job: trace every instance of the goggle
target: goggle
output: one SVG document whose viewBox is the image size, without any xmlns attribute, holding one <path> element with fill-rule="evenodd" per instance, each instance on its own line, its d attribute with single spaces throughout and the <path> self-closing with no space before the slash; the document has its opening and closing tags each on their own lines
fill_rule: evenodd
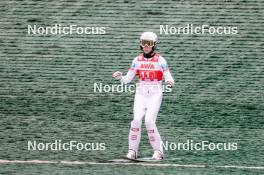
<svg viewBox="0 0 264 175">
<path fill-rule="evenodd" d="M 144 47 L 147 45 L 149 47 L 153 47 L 155 44 L 155 42 L 151 40 L 140 40 L 140 44 L 143 48 Z"/>
</svg>

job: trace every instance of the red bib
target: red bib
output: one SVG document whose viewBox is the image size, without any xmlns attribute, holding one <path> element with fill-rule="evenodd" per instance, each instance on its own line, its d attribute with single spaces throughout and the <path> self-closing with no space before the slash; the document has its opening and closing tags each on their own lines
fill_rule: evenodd
<svg viewBox="0 0 264 175">
<path fill-rule="evenodd" d="M 163 74 L 162 69 L 159 63 L 159 54 L 155 54 L 152 58 L 146 59 L 144 58 L 143 54 L 142 54 L 138 56 L 138 64 L 137 73 L 139 77 L 142 81 L 150 80 L 151 81 L 161 81 L 163 78 Z"/>
</svg>

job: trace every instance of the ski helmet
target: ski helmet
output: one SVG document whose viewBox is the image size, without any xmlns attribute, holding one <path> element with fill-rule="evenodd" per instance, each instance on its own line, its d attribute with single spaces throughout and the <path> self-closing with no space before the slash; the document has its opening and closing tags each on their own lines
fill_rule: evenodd
<svg viewBox="0 0 264 175">
<path fill-rule="evenodd" d="M 150 48 L 151 46 L 154 52 L 154 48 L 155 50 L 157 46 L 156 46 L 158 39 L 157 35 L 155 33 L 151 32 L 145 32 L 141 34 L 140 39 L 140 45 L 141 51 L 145 45 L 149 46 Z"/>
</svg>

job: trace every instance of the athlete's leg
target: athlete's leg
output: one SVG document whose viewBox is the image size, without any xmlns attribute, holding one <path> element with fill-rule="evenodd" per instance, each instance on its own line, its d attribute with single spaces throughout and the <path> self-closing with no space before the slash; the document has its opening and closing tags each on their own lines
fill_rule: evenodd
<svg viewBox="0 0 264 175">
<path fill-rule="evenodd" d="M 162 93 L 154 93 L 153 95 L 148 98 L 146 115 L 145 118 L 145 124 L 146 126 L 149 139 L 150 142 L 154 151 L 159 151 L 163 154 L 162 140 L 161 139 L 160 135 L 156 126 L 156 120 L 160 107 L 162 100 Z"/>
<path fill-rule="evenodd" d="M 134 107 L 133 111 L 134 115 L 133 121 L 131 122 L 131 126 L 129 134 L 129 139 L 128 137 L 129 143 L 129 150 L 134 150 L 136 153 L 137 154 L 141 137 L 141 128 L 142 120 L 145 114 L 146 110 L 146 106 L 145 102 L 144 95 L 137 93 L 135 95 L 134 103 Z"/>
</svg>

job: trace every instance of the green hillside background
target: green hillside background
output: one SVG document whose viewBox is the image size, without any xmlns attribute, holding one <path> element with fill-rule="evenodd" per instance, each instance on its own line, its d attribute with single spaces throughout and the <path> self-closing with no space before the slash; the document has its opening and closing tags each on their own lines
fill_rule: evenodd
<svg viewBox="0 0 264 175">
<path fill-rule="evenodd" d="M 263 166 L 264 139 L 264 105 L 263 14 L 264 4 L 262 0 L 246 0 L 144 1 L 95 1 L 85 0 L 39 1 L 35 0 L 13 1 L 0 1 L 0 147 L 0 159 L 17 160 L 68 160 L 91 161 L 114 159 L 125 154 L 127 150 L 127 138 L 130 122 L 133 116 L 133 93 L 94 93 L 94 83 L 119 84 L 111 77 L 114 71 L 119 70 L 126 73 L 134 57 L 139 54 L 139 37 L 142 32 L 150 30 L 157 33 L 160 41 L 158 51 L 166 58 L 175 81 L 173 92 L 165 94 L 157 122 L 160 133 L 164 141 L 183 142 L 189 139 L 196 141 L 207 140 L 211 142 L 238 142 L 238 151 L 167 151 L 165 163 L 194 164 L 206 164 L 210 168 L 200 169 L 192 168 L 158 167 L 148 168 L 141 166 L 101 166 L 23 165 L 0 164 L 0 174 L 97 174 L 175 174 L 261 174 L 260 170 L 223 169 L 213 168 L 218 165 L 232 165 Z M 106 151 L 27 151 L 27 140 L 36 140 L 40 142 L 51 142 L 57 139 L 65 141 L 74 140 L 82 142 L 106 142 Z M 238 26 L 238 35 L 159 35 L 159 25 L 183 26 L 187 24 L 219 26 Z M 106 27 L 106 35 L 27 35 L 27 25 L 51 26 L 55 24 Z M 144 129 L 140 152 L 142 156 L 150 156 L 152 152 Z M 181 160 L 171 160 L 178 157 Z"/>
</svg>

